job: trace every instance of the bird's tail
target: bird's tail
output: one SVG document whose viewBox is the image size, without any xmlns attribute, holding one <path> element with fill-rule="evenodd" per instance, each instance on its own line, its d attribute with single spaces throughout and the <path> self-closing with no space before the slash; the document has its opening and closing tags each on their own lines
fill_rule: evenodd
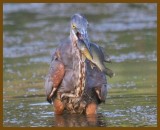
<svg viewBox="0 0 160 130">
<path fill-rule="evenodd" d="M 116 74 L 110 69 L 106 67 L 103 69 L 103 72 L 111 78 Z"/>
</svg>

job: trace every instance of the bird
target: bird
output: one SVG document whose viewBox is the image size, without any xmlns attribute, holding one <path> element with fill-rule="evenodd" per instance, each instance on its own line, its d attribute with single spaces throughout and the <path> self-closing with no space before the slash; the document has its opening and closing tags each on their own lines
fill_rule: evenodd
<svg viewBox="0 0 160 130">
<path fill-rule="evenodd" d="M 85 16 L 79 13 L 75 13 L 71 18 L 70 25 L 70 33 L 69 37 L 64 40 L 62 40 L 53 53 L 51 57 L 52 57 L 48 73 L 45 79 L 44 87 L 46 96 L 49 103 L 53 104 L 54 112 L 55 114 L 72 113 L 70 114 L 76 113 L 89 115 L 96 114 L 97 112 L 98 105 L 106 100 L 107 92 L 107 79 L 105 74 L 97 67 L 92 68 L 89 60 L 85 60 L 83 55 L 77 44 L 78 39 L 83 40 L 86 49 L 90 55 L 90 59 L 93 58 L 91 49 L 93 45 L 92 45 L 88 36 L 87 28 L 89 24 Z"/>
<path fill-rule="evenodd" d="M 84 56 L 90 61 L 91 61 L 91 66 L 93 66 L 93 64 L 97 66 L 100 70 L 110 77 L 110 78 L 114 76 L 114 75 L 113 71 L 106 67 L 105 68 L 104 62 L 111 63 L 111 60 L 107 54 L 105 55 L 104 51 L 103 51 L 104 49 L 100 46 L 94 43 L 90 43 L 90 51 L 88 51 L 88 50 L 85 43 L 84 42 L 84 41 L 79 39 L 77 42 L 78 47 L 81 51 Z"/>
</svg>

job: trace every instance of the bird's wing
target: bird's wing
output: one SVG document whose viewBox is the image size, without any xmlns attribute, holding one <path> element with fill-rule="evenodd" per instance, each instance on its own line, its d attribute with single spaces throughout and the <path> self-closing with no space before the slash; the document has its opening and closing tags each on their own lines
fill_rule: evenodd
<svg viewBox="0 0 160 130">
<path fill-rule="evenodd" d="M 65 72 L 64 63 L 63 65 L 62 61 L 60 61 L 58 57 L 59 57 L 58 52 L 57 50 L 54 54 L 53 58 L 50 64 L 50 67 L 49 72 L 45 80 L 45 84 L 44 86 L 46 91 L 47 101 L 51 103 L 52 99 L 50 99 L 54 96 L 55 92 L 54 94 L 53 89 L 54 91 L 58 88 L 60 84 L 63 79 Z"/>
<path fill-rule="evenodd" d="M 96 88 L 95 87 L 95 91 L 98 97 L 101 102 L 105 102 L 107 94 L 107 84 L 102 84 L 102 85 Z"/>
<path fill-rule="evenodd" d="M 102 72 L 96 67 L 95 67 L 92 69 L 87 61 L 87 73 L 86 78 L 87 76 L 86 86 L 87 88 L 91 88 L 96 94 L 92 96 L 96 96 L 99 100 L 100 102 L 98 103 L 105 102 L 106 97 L 107 93 L 107 82 L 106 75 Z M 88 93 L 89 95 L 89 92 Z"/>
</svg>

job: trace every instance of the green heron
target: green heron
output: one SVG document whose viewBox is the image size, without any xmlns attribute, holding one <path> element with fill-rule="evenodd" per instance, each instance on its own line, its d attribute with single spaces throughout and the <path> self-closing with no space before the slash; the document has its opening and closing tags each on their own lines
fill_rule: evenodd
<svg viewBox="0 0 160 130">
<path fill-rule="evenodd" d="M 96 114 L 97 107 L 99 103 L 105 102 L 106 97 L 107 93 L 107 81 L 105 73 L 100 69 L 96 62 L 95 53 L 93 47 L 95 44 L 91 43 L 88 37 L 87 30 L 88 26 L 88 22 L 84 16 L 80 14 L 74 14 L 71 19 L 70 26 L 70 36 L 60 44 L 56 49 L 52 56 L 52 60 L 51 62 L 49 71 L 45 81 L 45 86 L 47 101 L 51 103 L 53 102 L 54 110 L 55 114 L 61 114 L 65 111 L 72 113 L 85 113 L 88 115 L 92 114 Z M 85 47 L 83 49 L 78 45 L 81 39 Z M 102 58 L 102 62 L 105 61 L 104 55 L 100 54 L 100 56 L 96 58 Z M 91 62 L 97 67 L 92 67 Z M 86 50 L 84 54 L 82 50 Z M 100 51 L 96 51 L 96 53 L 100 53 Z"/>
</svg>

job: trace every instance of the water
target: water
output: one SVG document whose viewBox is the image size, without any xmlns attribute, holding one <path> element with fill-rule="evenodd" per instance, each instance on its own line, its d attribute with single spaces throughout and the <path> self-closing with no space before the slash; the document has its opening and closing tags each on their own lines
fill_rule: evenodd
<svg viewBox="0 0 160 130">
<path fill-rule="evenodd" d="M 3 19 L 3 102 L 3 126 L 8 127 L 18 126 L 19 127 L 56 127 L 54 126 L 63 127 L 83 127 L 87 126 L 94 127 L 137 127 L 141 126 L 144 127 L 157 126 L 157 42 L 157 8 L 156 4 L 39 4 L 33 3 L 35 4 L 3 4 L 3 11 L 4 12 Z M 44 85 L 44 79 L 48 71 L 51 58 L 51 54 L 60 41 L 69 35 L 69 21 L 71 16 L 76 12 L 80 12 L 85 14 L 90 24 L 89 29 L 89 36 L 92 41 L 97 43 L 104 47 L 107 53 L 111 56 L 112 64 L 107 64 L 108 68 L 110 68 L 115 72 L 116 76 L 112 78 L 108 78 L 108 93 L 106 103 L 99 106 L 97 115 L 88 117 L 84 115 L 68 115 L 58 116 L 54 114 L 52 105 L 46 102 L 43 85 Z"/>
</svg>

